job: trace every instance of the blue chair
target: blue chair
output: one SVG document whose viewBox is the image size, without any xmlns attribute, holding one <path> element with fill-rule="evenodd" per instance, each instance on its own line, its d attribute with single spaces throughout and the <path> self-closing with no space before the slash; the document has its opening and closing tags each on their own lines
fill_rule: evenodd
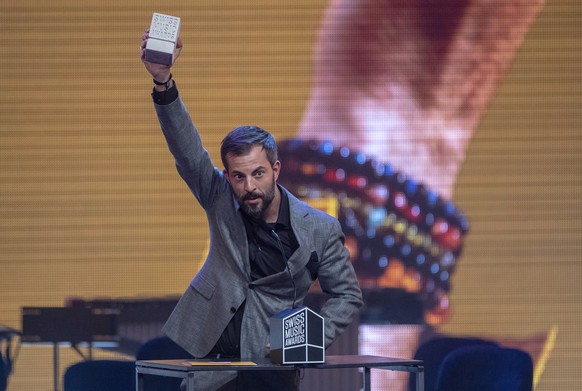
<svg viewBox="0 0 582 391">
<path fill-rule="evenodd" d="M 70 366 L 64 374 L 64 391 L 134 391 L 136 387 L 135 380 L 135 361 L 109 360 L 93 360 L 80 362 Z M 188 359 L 193 357 L 167 337 L 158 337 L 144 343 L 139 349 L 136 355 L 137 360 Z M 144 375 L 144 391 L 179 391 L 181 379 L 155 376 L 151 375 Z"/>
<path fill-rule="evenodd" d="M 163 336 L 148 341 L 141 346 L 136 355 L 136 360 L 152 360 L 175 359 L 189 359 L 194 357 L 189 353 L 173 342 L 170 338 Z M 152 375 L 144 375 L 144 391 L 180 391 L 180 384 L 182 380 L 179 378 L 163 377 Z"/>
<path fill-rule="evenodd" d="M 420 345 L 413 358 L 424 361 L 424 377 L 425 391 L 435 391 L 439 370 L 445 359 L 449 354 L 457 349 L 469 346 L 499 346 L 494 342 L 480 338 L 468 337 L 447 337 L 441 336 L 427 341 Z M 416 391 L 416 376 L 411 376 L 409 382 L 409 391 Z"/>
<path fill-rule="evenodd" d="M 438 375 L 436 390 L 441 391 L 531 391 L 533 387 L 533 362 L 529 354 L 518 349 L 489 346 L 470 346 L 455 350 L 448 355 L 442 365 Z"/>
<path fill-rule="evenodd" d="M 138 350 L 136 357 L 137 360 L 151 360 L 174 359 L 188 359 L 194 357 L 174 342 L 169 337 L 161 336 L 150 340 L 144 343 Z"/>
<path fill-rule="evenodd" d="M 15 337 L 20 335 L 20 332 L 7 326 L 0 324 L 0 391 L 7 391 L 9 376 L 11 375 L 13 366 L 13 361 L 15 357 L 14 351 L 12 350 L 12 339 Z M 14 350 L 18 352 L 18 347 Z"/>
<path fill-rule="evenodd" d="M 135 390 L 135 361 L 106 360 L 95 360 L 93 361 L 83 361 L 72 365 L 68 367 L 64 375 L 64 391 L 130 391 Z"/>
</svg>

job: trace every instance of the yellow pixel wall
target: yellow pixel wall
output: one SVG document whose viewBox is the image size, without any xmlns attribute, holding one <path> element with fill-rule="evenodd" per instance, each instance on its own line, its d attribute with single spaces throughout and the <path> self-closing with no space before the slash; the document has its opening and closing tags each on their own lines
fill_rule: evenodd
<svg viewBox="0 0 582 391">
<path fill-rule="evenodd" d="M 180 294 L 196 272 L 208 239 L 202 211 L 179 178 L 159 130 L 149 94 L 152 84 L 139 59 L 139 40 L 154 11 L 180 16 L 185 48 L 173 73 L 181 94 L 202 133 L 206 146 L 219 165 L 218 146 L 225 132 L 240 124 L 258 124 L 274 133 L 279 140 L 320 134 L 391 159 L 392 164 L 416 177 L 427 177 L 431 187 L 450 197 L 471 223 L 451 281 L 446 321 L 437 322 L 438 331 L 459 335 L 477 335 L 515 341 L 543 335 L 547 338 L 536 390 L 580 390 L 579 371 L 582 364 L 581 313 L 581 175 L 582 155 L 581 4 L 572 0 L 550 1 L 532 12 L 530 1 L 514 2 L 517 11 L 507 29 L 523 24 L 522 39 L 495 41 L 495 26 L 478 25 L 473 32 L 493 31 L 493 38 L 480 48 L 462 50 L 464 41 L 457 41 L 459 57 L 443 61 L 441 55 L 449 50 L 444 30 L 462 31 L 468 19 L 428 24 L 428 36 L 443 34 L 434 52 L 423 47 L 406 22 L 409 18 L 426 18 L 420 1 L 407 9 L 384 28 L 406 32 L 410 40 L 388 34 L 370 37 L 365 23 L 355 26 L 349 21 L 369 20 L 346 6 L 359 4 L 369 12 L 380 11 L 373 1 L 252 1 L 79 2 L 64 0 L 49 2 L 5 0 L 0 6 L 2 92 L 0 99 L 0 323 L 19 330 L 21 306 L 61 306 L 68 297 L 160 297 Z M 416 114 L 409 102 L 419 102 L 421 108 L 439 107 L 457 114 L 445 115 L 446 129 L 466 129 L 450 133 L 465 153 L 453 176 L 415 169 L 409 150 L 375 149 L 369 145 L 393 145 L 403 142 L 404 132 L 389 140 L 376 124 L 412 123 L 419 118 L 392 117 L 383 99 Z M 12 391 L 52 388 L 52 353 L 48 347 L 22 346 L 8 387 Z M 357 106 L 340 106 L 340 116 L 324 118 L 326 92 L 343 104 L 353 98 L 344 97 L 346 84 L 358 90 Z M 498 53 L 490 65 L 500 67 L 498 80 L 483 80 L 478 56 L 471 62 L 461 61 L 474 53 Z M 358 63 L 330 57 L 322 40 L 335 38 Z M 375 92 L 374 85 L 398 85 L 399 76 L 412 73 L 407 85 L 416 87 L 419 95 L 408 96 L 398 88 Z M 470 79 L 473 90 L 459 93 L 438 90 L 437 74 L 459 88 Z M 457 1 L 447 6 L 466 7 L 468 13 L 485 12 L 479 2 Z M 341 127 L 351 122 L 373 124 L 366 132 L 348 132 Z M 60 372 L 80 357 L 63 348 Z M 369 77 L 388 60 L 399 73 Z M 443 119 L 437 115 L 416 126 L 439 130 Z M 360 42 L 381 42 L 377 52 L 360 51 Z M 361 93 L 370 81 L 376 101 Z M 419 47 L 433 54 L 428 64 L 418 53 Z M 330 118 L 337 122 L 337 127 L 321 125 Z M 114 353 L 96 352 L 101 357 L 117 357 Z M 439 15 L 449 15 L 446 10 L 433 10 Z M 438 73 L 440 64 L 450 70 Z M 353 20 L 340 19 L 347 13 Z"/>
</svg>

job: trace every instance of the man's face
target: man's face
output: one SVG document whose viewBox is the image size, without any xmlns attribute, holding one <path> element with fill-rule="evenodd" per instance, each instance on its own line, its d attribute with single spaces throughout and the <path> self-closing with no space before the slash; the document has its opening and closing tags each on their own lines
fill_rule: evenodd
<svg viewBox="0 0 582 391">
<path fill-rule="evenodd" d="M 276 182 L 279 174 L 280 162 L 276 161 L 272 167 L 267 158 L 266 153 L 261 146 L 256 146 L 250 150 L 249 154 L 242 156 L 235 156 L 229 153 L 226 158 L 229 169 L 224 172 L 243 211 L 252 217 L 266 219 L 269 209 L 275 196 L 276 188 Z"/>
</svg>

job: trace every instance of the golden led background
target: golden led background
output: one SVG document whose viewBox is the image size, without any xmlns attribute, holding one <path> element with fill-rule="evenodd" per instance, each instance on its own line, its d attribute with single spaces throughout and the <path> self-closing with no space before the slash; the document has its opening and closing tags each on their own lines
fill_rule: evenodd
<svg viewBox="0 0 582 391">
<path fill-rule="evenodd" d="M 138 57 L 140 37 L 155 11 L 181 17 L 185 48 L 173 73 L 185 101 L 217 165 L 219 142 L 227 131 L 240 124 L 260 124 L 281 139 L 298 137 L 317 74 L 313 67 L 314 49 L 325 12 L 334 3 L 320 0 L 266 1 L 58 1 L 8 0 L 0 3 L 0 72 L 2 76 L 0 100 L 0 323 L 20 330 L 21 306 L 62 306 L 69 297 L 162 297 L 182 294 L 201 263 L 208 238 L 204 214 L 178 176 L 158 126 L 150 99 L 152 84 Z M 452 199 L 470 220 L 470 229 L 452 281 L 450 319 L 437 326 L 440 332 L 517 341 L 544 335 L 546 344 L 536 390 L 576 390 L 582 388 L 579 371 L 582 366 L 582 288 L 582 173 L 582 6 L 575 0 L 548 1 L 534 18 L 501 82 L 491 93 L 491 100 L 474 121 L 474 131 L 452 190 Z M 10 391 L 43 390 L 52 388 L 52 352 L 50 347 L 22 345 L 9 386 Z M 61 372 L 80 357 L 64 347 L 61 351 Z M 122 358 L 119 354 L 97 351 L 97 357 Z"/>
</svg>

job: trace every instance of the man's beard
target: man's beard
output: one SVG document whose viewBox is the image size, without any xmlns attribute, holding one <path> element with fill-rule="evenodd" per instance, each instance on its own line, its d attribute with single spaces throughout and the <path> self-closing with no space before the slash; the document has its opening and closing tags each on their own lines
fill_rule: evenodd
<svg viewBox="0 0 582 391">
<path fill-rule="evenodd" d="M 241 208 L 245 213 L 253 218 L 258 219 L 262 218 L 265 211 L 269 206 L 272 202 L 275 196 L 275 185 L 273 182 L 273 185 L 267 192 L 263 194 L 255 192 L 246 193 L 243 197 L 239 197 L 238 200 Z M 247 200 L 251 200 L 259 198 L 263 201 L 256 205 L 250 205 L 245 202 Z"/>
</svg>

